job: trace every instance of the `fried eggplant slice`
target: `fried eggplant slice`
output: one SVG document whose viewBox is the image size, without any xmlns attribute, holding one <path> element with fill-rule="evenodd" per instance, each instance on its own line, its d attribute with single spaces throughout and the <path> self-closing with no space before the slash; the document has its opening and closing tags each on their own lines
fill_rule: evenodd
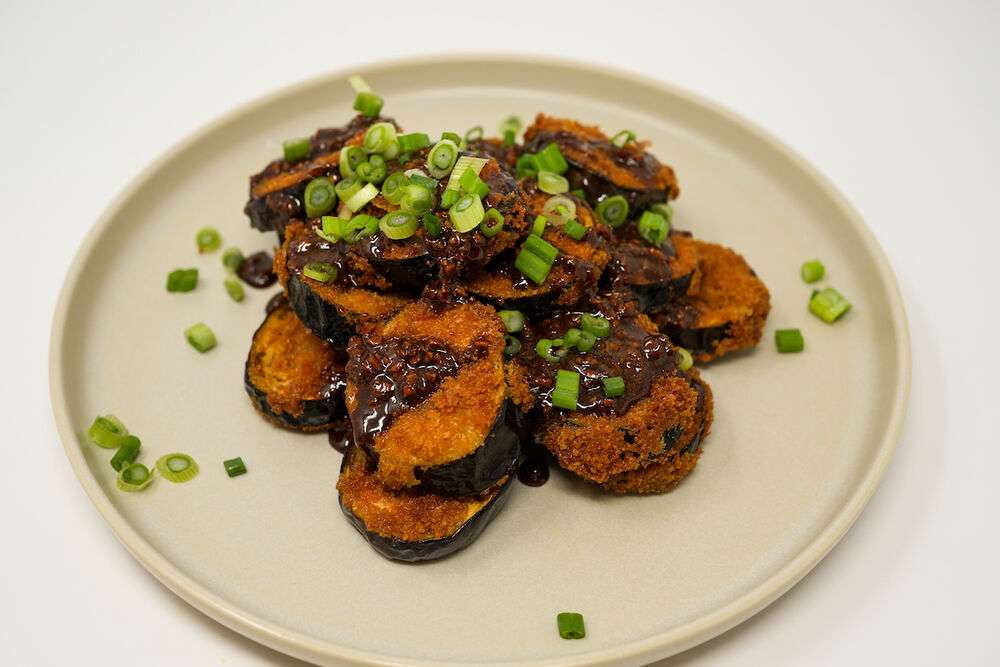
<svg viewBox="0 0 1000 667">
<path fill-rule="evenodd" d="M 700 282 L 700 274 L 695 243 L 688 232 L 671 232 L 662 246 L 654 246 L 638 235 L 633 227 L 615 229 L 616 242 L 611 248 L 611 260 L 603 277 L 603 285 L 632 293 L 637 300 L 641 311 L 648 312 L 659 309 L 689 293 L 696 293 Z"/>
<path fill-rule="evenodd" d="M 301 323 L 286 300 L 282 300 L 281 304 L 270 312 L 255 333 L 245 366 L 244 384 L 249 397 L 260 414 L 274 423 L 298 430 L 315 430 L 327 428 L 347 414 L 344 399 L 346 354 L 318 338 Z"/>
<path fill-rule="evenodd" d="M 345 454 L 337 486 L 341 508 L 350 521 L 376 551 L 389 559 L 412 562 L 442 558 L 469 545 L 478 537 L 504 504 L 513 486 L 512 482 L 516 475 L 516 462 L 512 463 L 494 485 L 477 493 L 459 496 L 454 496 L 408 490 L 391 490 L 381 483 L 374 467 L 357 447 L 351 446 Z"/>
<path fill-rule="evenodd" d="M 519 452 L 522 432 L 519 409 L 506 398 L 503 351 L 505 346 L 503 323 L 491 307 L 472 301 L 445 304 L 427 299 L 410 302 L 385 323 L 366 327 L 348 346 L 346 402 L 353 426 L 355 443 L 365 455 L 377 465 L 376 477 L 387 487 L 450 494 L 476 493 L 497 484 Z"/>
<path fill-rule="evenodd" d="M 651 316 L 655 323 L 674 343 L 688 349 L 696 360 L 704 362 L 717 358 L 731 351 L 755 346 L 759 342 L 770 308 L 769 291 L 742 256 L 731 249 L 712 243 L 695 241 L 701 279 L 697 292 L 665 307 Z"/>
<path fill-rule="evenodd" d="M 596 126 L 588 126 L 573 120 L 550 117 L 539 113 L 533 124 L 524 131 L 524 153 L 537 153 L 551 143 L 556 145 L 570 167 L 565 174 L 571 190 L 582 189 L 589 204 L 595 206 L 608 197 L 620 195 L 628 201 L 630 218 L 635 218 L 654 203 L 665 202 L 678 196 L 679 190 L 674 171 L 668 166 L 662 164 L 646 149 L 646 142 L 631 141 L 621 147 L 617 146 Z"/>
</svg>

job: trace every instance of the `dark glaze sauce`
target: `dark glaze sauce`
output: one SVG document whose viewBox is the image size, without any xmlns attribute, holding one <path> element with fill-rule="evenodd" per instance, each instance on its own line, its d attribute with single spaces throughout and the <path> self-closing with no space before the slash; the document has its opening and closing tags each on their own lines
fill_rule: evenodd
<svg viewBox="0 0 1000 667">
<path fill-rule="evenodd" d="M 271 313 L 286 302 L 287 298 L 284 292 L 279 292 L 270 299 L 266 305 L 265 309 L 265 313 L 269 315 Z"/>
<path fill-rule="evenodd" d="M 261 251 L 247 257 L 236 271 L 239 278 L 249 285 L 256 288 L 267 288 L 276 282 L 277 277 L 273 269 L 273 258 L 267 251 Z"/>
<path fill-rule="evenodd" d="M 433 338 L 415 339 L 396 337 L 383 338 L 377 334 L 367 333 L 352 338 L 348 346 L 349 359 L 346 369 L 348 378 L 357 388 L 357 404 L 351 416 L 356 442 L 373 449 L 375 436 L 388 430 L 399 415 L 418 406 L 435 393 L 445 379 L 457 375 L 462 366 L 487 355 L 489 346 L 486 340 L 475 340 L 470 348 L 456 354 L 442 342 Z"/>
<path fill-rule="evenodd" d="M 548 480 L 550 475 L 548 466 L 545 462 L 539 459 L 530 459 L 520 464 L 518 471 L 518 478 L 520 482 L 528 486 L 537 487 L 544 485 Z"/>
<path fill-rule="evenodd" d="M 490 266 L 489 270 L 509 283 L 510 292 L 553 293 L 578 283 L 588 285 L 588 290 L 581 297 L 589 301 L 596 293 L 597 274 L 594 265 L 585 260 L 560 252 L 554 261 L 548 277 L 543 285 L 538 285 L 525 276 L 522 272 L 515 268 L 516 253 L 510 253 L 500 261 Z"/>
<path fill-rule="evenodd" d="M 353 442 L 353 430 L 351 421 L 349 417 L 345 415 L 336 422 L 331 425 L 328 435 L 328 441 L 332 448 L 343 454 Z"/>
<path fill-rule="evenodd" d="M 357 287 L 356 273 L 350 269 L 343 250 L 345 243 L 333 243 L 317 236 L 310 229 L 304 236 L 295 238 L 289 243 L 287 254 L 287 266 L 289 271 L 301 274 L 304 267 L 312 263 L 321 262 L 330 264 L 336 267 L 338 275 L 336 279 L 327 284 L 336 284 L 347 287 Z"/>
<path fill-rule="evenodd" d="M 639 236 L 634 227 L 624 227 L 614 230 L 618 243 L 611 248 L 612 259 L 607 268 L 608 275 L 605 281 L 611 283 L 623 283 L 627 285 L 643 285 L 664 282 L 674 276 L 668 260 L 676 256 L 676 251 L 669 236 L 661 246 L 653 246 Z"/>
</svg>

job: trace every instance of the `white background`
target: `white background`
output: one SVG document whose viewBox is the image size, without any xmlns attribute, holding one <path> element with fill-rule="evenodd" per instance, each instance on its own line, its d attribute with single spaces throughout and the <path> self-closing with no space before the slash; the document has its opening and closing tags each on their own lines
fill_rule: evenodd
<svg viewBox="0 0 1000 667">
<path fill-rule="evenodd" d="M 562 56 L 638 72 L 695 91 L 753 120 L 803 154 L 847 196 L 873 230 L 893 266 L 905 300 L 913 344 L 913 382 L 910 406 L 898 450 L 877 493 L 841 544 L 794 589 L 744 625 L 663 665 L 982 664 L 995 661 L 1000 554 L 998 522 L 997 352 L 1000 158 L 1000 5 L 985 2 L 661 3 L 494 3 L 481 11 L 473 1 L 442 8 L 431 2 L 287 2 L 55 3 L 2 1 L 0 5 L 0 106 L 2 225 L 10 249 L 0 268 L 6 295 L 2 328 L 0 491 L 4 536 L 0 554 L 0 664 L 293 665 L 301 663 L 257 645 L 202 615 L 159 584 L 121 546 L 76 481 L 56 432 L 48 397 L 47 364 L 50 320 L 64 273 L 86 232 L 115 194 L 154 158 L 200 125 L 266 92 L 328 71 L 404 55 L 483 50 Z"/>
</svg>

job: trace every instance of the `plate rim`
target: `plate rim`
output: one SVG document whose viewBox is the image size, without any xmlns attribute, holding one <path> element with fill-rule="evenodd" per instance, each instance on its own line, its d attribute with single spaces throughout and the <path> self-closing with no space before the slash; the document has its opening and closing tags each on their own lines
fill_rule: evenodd
<svg viewBox="0 0 1000 667">
<path fill-rule="evenodd" d="M 849 530 L 877 488 L 899 441 L 908 405 L 912 373 L 912 355 L 909 330 L 902 296 L 887 258 L 875 235 L 848 200 L 818 169 L 772 133 L 734 111 L 699 94 L 649 76 L 583 60 L 511 53 L 453 52 L 371 61 L 346 70 L 328 71 L 264 93 L 223 113 L 175 142 L 129 180 L 96 219 L 75 254 L 61 285 L 50 332 L 49 359 L 50 398 L 57 429 L 74 472 L 90 499 L 122 545 L 161 583 L 204 614 L 257 642 L 300 659 L 386 665 L 468 664 L 449 662 L 406 659 L 322 641 L 242 610 L 193 580 L 159 552 L 124 519 L 101 488 L 85 460 L 69 418 L 67 402 L 61 382 L 67 318 L 80 275 L 93 252 L 97 241 L 132 196 L 149 178 L 195 144 L 243 116 L 249 116 L 279 99 L 356 74 L 375 76 L 380 71 L 473 63 L 488 66 L 541 67 L 604 75 L 638 87 L 650 88 L 704 109 L 767 145 L 822 191 L 842 213 L 871 254 L 880 282 L 885 286 L 895 333 L 897 371 L 894 381 L 896 391 L 876 457 L 849 498 L 823 530 L 776 572 L 733 601 L 671 630 L 615 647 L 549 660 L 527 660 L 504 664 L 532 665 L 553 664 L 578 666 L 604 664 L 618 660 L 654 660 L 677 654 L 725 632 L 756 614 L 790 589 L 816 566 Z"/>
</svg>

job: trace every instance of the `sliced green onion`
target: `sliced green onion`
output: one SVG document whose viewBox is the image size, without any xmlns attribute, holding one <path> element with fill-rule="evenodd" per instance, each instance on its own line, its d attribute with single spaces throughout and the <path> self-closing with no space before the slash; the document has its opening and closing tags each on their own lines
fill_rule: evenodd
<svg viewBox="0 0 1000 667">
<path fill-rule="evenodd" d="M 378 117 L 384 104 L 383 98 L 370 92 L 359 92 L 356 97 L 353 108 L 368 118 L 374 118 Z"/>
<path fill-rule="evenodd" d="M 230 271 L 237 271 L 244 261 L 244 257 L 240 249 L 236 247 L 229 247 L 224 250 L 222 256 L 222 263 L 225 268 Z"/>
<path fill-rule="evenodd" d="M 396 128 L 392 123 L 383 121 L 370 126 L 366 132 L 363 142 L 364 149 L 368 153 L 381 153 L 385 152 L 396 138 Z"/>
<path fill-rule="evenodd" d="M 552 393 L 552 406 L 570 410 L 576 410 L 579 391 L 580 375 L 575 371 L 558 370 L 555 388 Z"/>
<path fill-rule="evenodd" d="M 395 240 L 402 240 L 410 237 L 414 235 L 418 227 L 418 222 L 416 216 L 412 213 L 406 210 L 401 209 L 387 214 L 380 219 L 379 223 L 379 227 L 386 237 Z"/>
<path fill-rule="evenodd" d="M 409 178 L 402 172 L 395 172 L 387 177 L 382 185 L 381 194 L 390 204 L 398 205 L 402 198 L 404 193 L 402 189 L 404 186 L 409 184 Z"/>
<path fill-rule="evenodd" d="M 523 124 L 520 118 L 512 115 L 506 118 L 500 125 L 498 129 L 501 132 L 511 131 L 515 133 L 519 133 L 523 127 Z"/>
<path fill-rule="evenodd" d="M 287 139 L 282 143 L 285 162 L 295 162 L 306 158 L 310 152 L 310 141 L 306 138 Z"/>
<path fill-rule="evenodd" d="M 359 75 L 352 75 L 348 77 L 348 81 L 356 93 L 365 92 L 371 92 L 371 88 L 365 79 Z"/>
<path fill-rule="evenodd" d="M 508 129 L 503 131 L 503 138 L 502 143 L 503 147 L 508 148 L 514 145 L 516 140 L 516 132 Z"/>
<path fill-rule="evenodd" d="M 243 285 L 239 278 L 234 274 L 228 274 L 225 278 L 223 282 L 224 287 L 227 293 L 234 301 L 241 302 L 245 297 L 245 290 Z"/>
<path fill-rule="evenodd" d="M 573 347 L 577 345 L 581 338 L 584 332 L 580 329 L 574 327 L 567 330 L 563 337 L 564 344 L 568 347 Z"/>
<path fill-rule="evenodd" d="M 584 638 L 586 634 L 582 615 L 578 613 L 563 612 L 557 615 L 557 624 L 560 636 L 565 639 L 579 639 Z"/>
<path fill-rule="evenodd" d="M 538 185 L 539 189 L 543 192 L 554 195 L 568 192 L 569 188 L 569 184 L 566 178 L 553 172 L 545 171 L 539 171 L 537 175 Z"/>
<path fill-rule="evenodd" d="M 116 449 L 124 445 L 129 434 L 129 432 L 118 418 L 111 414 L 96 417 L 88 432 L 88 436 L 94 443 L 103 448 L 110 449 Z"/>
<path fill-rule="evenodd" d="M 424 229 L 430 237 L 436 237 L 440 235 L 441 231 L 441 220 L 437 215 L 428 212 L 424 214 L 422 221 Z"/>
<path fill-rule="evenodd" d="M 485 216 L 485 211 L 482 202 L 478 196 L 468 194 L 461 197 L 450 209 L 450 214 L 453 225 L 458 232 L 465 233 L 470 231 L 478 226 Z"/>
<path fill-rule="evenodd" d="M 399 205 L 403 209 L 408 210 L 417 214 L 421 214 L 434 208 L 435 199 L 432 192 L 425 187 L 418 185 L 410 184 L 402 187 L 403 195 Z"/>
<path fill-rule="evenodd" d="M 608 377 L 602 379 L 605 395 L 610 398 L 618 397 L 624 394 L 625 388 L 624 378 L 617 376 L 615 377 Z"/>
<path fill-rule="evenodd" d="M 153 478 L 151 471 L 144 464 L 134 463 L 125 467 L 120 471 L 116 481 L 116 485 L 121 491 L 134 492 L 140 491 L 150 484 Z"/>
<path fill-rule="evenodd" d="M 577 188 L 570 191 L 570 195 L 571 194 L 582 200 L 586 200 L 586 191 L 581 188 Z"/>
<path fill-rule="evenodd" d="M 319 282 L 325 283 L 331 280 L 336 280 L 338 271 L 335 265 L 325 262 L 316 262 L 305 265 L 303 269 L 304 276 Z"/>
<path fill-rule="evenodd" d="M 543 215 L 538 215 L 535 219 L 532 229 L 532 235 L 542 236 L 544 232 L 547 222 L 547 218 Z"/>
<path fill-rule="evenodd" d="M 672 217 L 674 212 L 672 206 L 663 202 L 652 204 L 648 210 L 664 217 L 668 222 L 672 222 Z"/>
<path fill-rule="evenodd" d="M 334 184 L 329 177 L 322 176 L 312 179 L 306 187 L 303 198 L 306 216 L 312 218 L 320 216 L 330 211 L 337 204 L 337 197 Z"/>
<path fill-rule="evenodd" d="M 521 349 L 521 343 L 519 339 L 509 334 L 505 336 L 506 344 L 503 353 L 508 356 L 516 355 Z"/>
<path fill-rule="evenodd" d="M 482 126 L 475 126 L 466 132 L 464 139 L 467 144 L 469 144 L 481 140 L 483 135 L 483 130 Z"/>
<path fill-rule="evenodd" d="M 436 180 L 425 175 L 418 169 L 411 169 L 406 172 L 411 184 L 423 187 L 433 194 L 436 193 L 439 182 Z"/>
<path fill-rule="evenodd" d="M 685 371 L 693 365 L 693 358 L 690 352 L 685 348 L 679 346 L 678 351 L 679 362 L 678 365 L 679 370 Z"/>
<path fill-rule="evenodd" d="M 466 168 L 459 179 L 459 185 L 468 193 L 473 194 L 481 198 L 485 196 L 489 191 L 489 187 L 478 177 L 478 173 L 471 168 Z"/>
<path fill-rule="evenodd" d="M 635 141 L 636 137 L 632 131 L 626 129 L 619 132 L 611 138 L 611 143 L 618 148 L 623 148 L 630 142 Z"/>
<path fill-rule="evenodd" d="M 378 188 L 373 183 L 367 183 L 348 199 L 344 203 L 350 210 L 355 212 L 359 210 L 379 194 Z"/>
<path fill-rule="evenodd" d="M 593 348 L 597 339 L 595 335 L 590 332 L 583 331 L 578 342 L 577 342 L 576 346 L 579 352 L 586 352 Z"/>
<path fill-rule="evenodd" d="M 832 287 L 828 287 L 815 294 L 810 300 L 808 306 L 810 311 L 828 323 L 832 323 L 844 315 L 852 306 L 851 302 L 841 295 L 837 290 Z"/>
<path fill-rule="evenodd" d="M 775 330 L 775 341 L 778 353 L 783 353 L 798 352 L 804 350 L 804 339 L 799 329 Z"/>
<path fill-rule="evenodd" d="M 192 268 L 190 269 L 177 269 L 169 273 L 167 279 L 166 288 L 168 292 L 188 292 L 194 290 L 198 281 L 198 268 Z"/>
<path fill-rule="evenodd" d="M 664 244 L 668 237 L 670 229 L 670 224 L 663 216 L 649 211 L 644 211 L 637 225 L 637 231 L 641 237 L 654 246 L 660 246 Z"/>
<path fill-rule="evenodd" d="M 629 211 L 629 207 L 626 199 L 620 195 L 616 195 L 611 197 L 607 197 L 597 205 L 595 212 L 601 221 L 614 227 L 620 226 L 626 219 Z"/>
<path fill-rule="evenodd" d="M 512 333 L 524 331 L 525 319 L 522 313 L 517 310 L 502 310 L 498 312 L 498 314 L 503 322 L 507 332 Z"/>
<path fill-rule="evenodd" d="M 322 216 L 321 221 L 322 225 L 321 229 L 316 232 L 325 240 L 335 243 L 339 241 L 343 238 L 345 228 L 349 221 L 333 216 Z"/>
<path fill-rule="evenodd" d="M 338 197 L 341 201 L 345 202 L 359 192 L 364 185 L 353 176 L 347 177 L 337 182 L 335 186 L 335 191 Z"/>
<path fill-rule="evenodd" d="M 458 147 L 457 142 L 444 138 L 433 146 L 427 157 L 427 168 L 432 177 L 439 179 L 443 178 L 451 172 L 458 158 Z"/>
<path fill-rule="evenodd" d="M 584 225 L 573 219 L 567 221 L 563 227 L 563 232 L 576 240 L 581 240 L 586 233 L 587 229 Z"/>
<path fill-rule="evenodd" d="M 527 154 L 522 154 L 517 160 L 515 165 L 516 177 L 518 180 L 529 177 L 533 178 L 537 176 L 538 169 L 535 167 L 534 156 Z"/>
<path fill-rule="evenodd" d="M 389 146 L 383 151 L 381 153 L 385 160 L 392 160 L 397 158 L 401 154 L 401 150 L 399 146 L 398 138 L 393 137 L 389 143 Z"/>
<path fill-rule="evenodd" d="M 803 263 L 801 267 L 801 278 L 807 283 L 817 282 L 823 278 L 825 274 L 825 267 L 820 260 L 811 260 Z"/>
<path fill-rule="evenodd" d="M 538 236 L 534 235 L 529 235 L 525 241 L 523 247 L 537 256 L 549 264 L 553 263 L 558 253 L 558 249 Z"/>
<path fill-rule="evenodd" d="M 132 463 L 138 455 L 141 445 L 140 439 L 133 435 L 125 436 L 124 443 L 120 446 L 110 461 L 112 468 L 116 471 L 121 471 L 122 468 Z"/>
<path fill-rule="evenodd" d="M 430 146 L 430 140 L 427 134 L 418 132 L 409 134 L 399 135 L 398 139 L 401 151 L 411 153 Z"/>
<path fill-rule="evenodd" d="M 212 251 L 218 248 L 221 244 L 221 237 L 217 229 L 213 227 L 205 227 L 197 232 L 196 237 L 196 242 L 200 253 L 205 252 Z"/>
<path fill-rule="evenodd" d="M 601 338 L 605 336 L 610 332 L 611 324 L 609 320 L 600 316 L 584 313 L 581 317 L 581 323 L 580 327 L 583 331 L 591 333 L 597 338 Z"/>
<path fill-rule="evenodd" d="M 456 203 L 461 196 L 461 192 L 457 189 L 451 190 L 446 189 L 442 196 L 441 201 L 442 208 L 449 209 Z"/>
<path fill-rule="evenodd" d="M 526 248 L 522 248 L 516 257 L 514 266 L 520 272 L 538 285 L 544 284 L 551 269 L 552 263 L 546 261 Z M 532 238 L 540 238 L 533 235 Z"/>
<path fill-rule="evenodd" d="M 579 373 L 573 371 L 559 370 L 558 369 L 555 389 L 573 392 L 578 392 L 580 380 L 580 376 Z"/>
<path fill-rule="evenodd" d="M 177 483 L 189 481 L 198 475 L 199 471 L 197 463 L 188 455 L 181 453 L 172 453 L 163 456 L 158 459 L 156 463 L 156 467 L 163 477 L 169 481 Z"/>
<path fill-rule="evenodd" d="M 564 347 L 560 347 L 562 341 L 547 339 L 542 339 L 538 340 L 535 347 L 536 354 L 549 362 L 557 362 L 562 360 L 568 355 L 569 349 Z"/>
<path fill-rule="evenodd" d="M 214 334 L 208 326 L 200 322 L 184 330 L 185 339 L 202 354 L 215 346 L 217 342 Z"/>
<path fill-rule="evenodd" d="M 451 141 L 458 147 L 463 141 L 462 137 L 460 137 L 457 133 L 449 132 L 443 132 L 441 136 L 441 141 L 446 140 Z"/>
<path fill-rule="evenodd" d="M 561 227 L 568 220 L 575 217 L 576 213 L 576 203 L 571 199 L 563 195 L 556 195 L 548 199 L 543 207 L 543 215 L 547 216 L 551 224 Z M 563 210 L 559 210 L 561 206 Z"/>
<path fill-rule="evenodd" d="M 387 170 L 385 160 L 381 155 L 374 154 L 370 156 L 369 160 L 358 165 L 356 172 L 356 176 L 360 181 L 372 183 L 377 185 L 382 183 L 386 179 Z"/>
<path fill-rule="evenodd" d="M 459 180 L 470 167 L 475 173 L 477 177 L 488 161 L 486 158 L 481 158 L 470 156 L 460 156 L 451 171 L 448 184 L 445 189 L 452 190 L 458 190 L 461 186 Z"/>
<path fill-rule="evenodd" d="M 356 216 L 349 221 L 345 227 L 344 236 L 344 240 L 348 243 L 356 243 L 361 239 L 375 234 L 379 227 L 379 219 L 366 214 L 362 214 Z"/>
<path fill-rule="evenodd" d="M 568 169 L 568 164 L 555 143 L 550 143 L 541 151 L 534 156 L 534 161 L 535 167 L 540 174 L 544 171 L 551 172 L 558 175 L 564 174 Z"/>
<path fill-rule="evenodd" d="M 340 151 L 338 168 L 342 178 L 346 179 L 353 177 L 358 166 L 367 160 L 367 156 L 364 150 L 361 146 L 353 145 L 345 146 Z"/>
<path fill-rule="evenodd" d="M 487 237 L 492 237 L 498 234 L 502 229 L 505 221 L 504 216 L 497 210 L 492 208 L 486 211 L 486 214 L 480 225 L 480 231 Z"/>
<path fill-rule="evenodd" d="M 226 460 L 223 463 L 227 474 L 230 478 L 244 474 L 248 471 L 241 457 L 235 457 L 237 458 Z"/>
</svg>

